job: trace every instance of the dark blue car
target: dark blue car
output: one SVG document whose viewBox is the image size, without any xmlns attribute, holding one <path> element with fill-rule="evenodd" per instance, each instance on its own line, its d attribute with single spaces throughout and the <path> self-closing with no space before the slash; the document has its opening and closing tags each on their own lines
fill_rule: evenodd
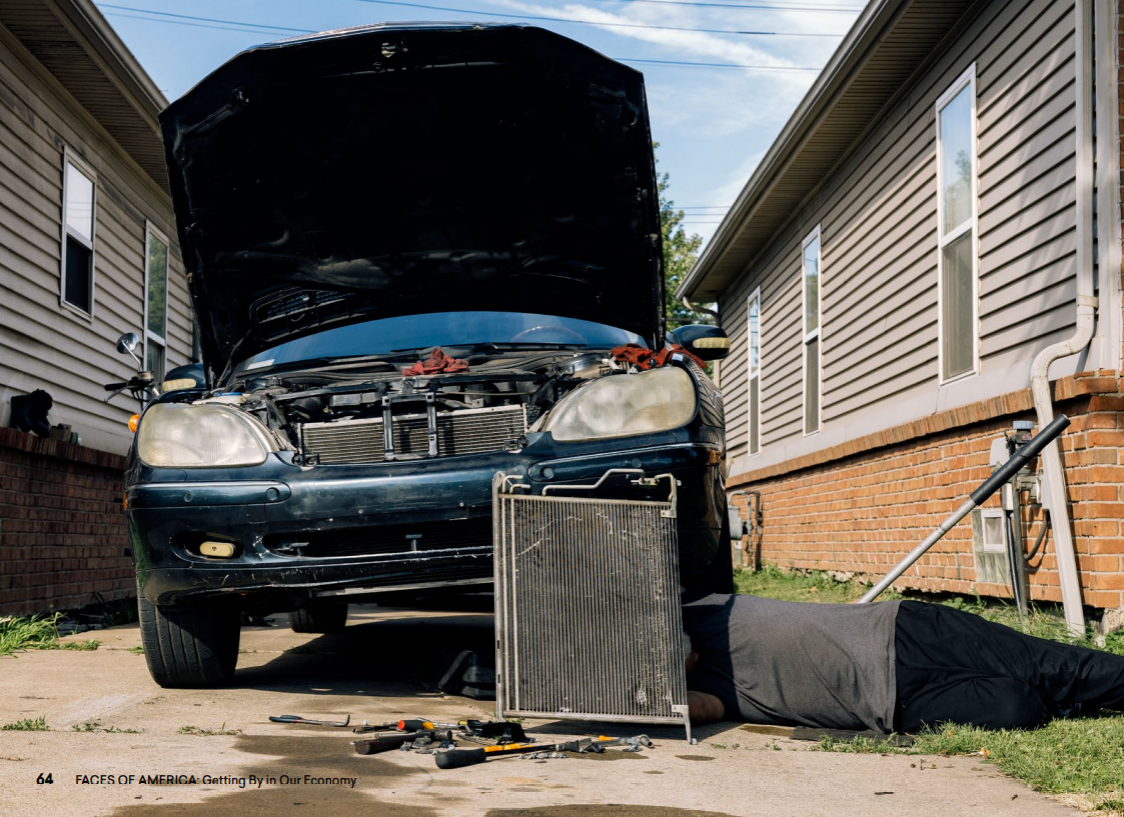
<svg viewBox="0 0 1124 817">
<path fill-rule="evenodd" d="M 389 590 L 484 584 L 492 580 L 491 478 L 501 470 L 535 487 L 593 482 L 612 469 L 676 475 L 683 584 L 728 591 L 731 582 L 723 483 L 724 428 L 720 394 L 696 361 L 680 352 L 650 371 L 614 357 L 612 349 L 629 345 L 658 351 L 677 343 L 705 360 L 724 356 L 729 341 L 714 327 L 665 328 L 658 195 L 642 75 L 561 36 L 534 27 L 462 24 L 371 25 L 253 48 L 235 57 L 166 109 L 161 118 L 179 233 L 200 333 L 207 386 L 170 391 L 150 404 L 139 423 L 128 476 L 127 511 L 136 560 L 145 655 L 153 677 L 163 686 L 213 685 L 229 680 L 236 664 L 240 613 L 290 612 L 294 628 L 317 633 L 343 626 L 348 602 Z M 602 493 L 634 496 L 649 489 L 609 477 Z"/>
</svg>

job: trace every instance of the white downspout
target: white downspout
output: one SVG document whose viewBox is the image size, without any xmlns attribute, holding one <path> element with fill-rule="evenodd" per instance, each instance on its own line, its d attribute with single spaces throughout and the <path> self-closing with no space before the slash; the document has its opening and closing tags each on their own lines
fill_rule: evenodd
<svg viewBox="0 0 1124 817">
<path fill-rule="evenodd" d="M 1074 334 L 1068 339 L 1045 348 L 1034 359 L 1031 371 L 1031 386 L 1039 427 L 1043 428 L 1055 418 L 1048 375 L 1052 362 L 1080 352 L 1089 345 L 1094 335 L 1098 301 L 1094 294 L 1093 221 L 1094 179 L 1091 105 L 1093 97 L 1092 64 L 1092 0 L 1078 0 L 1075 5 L 1077 82 L 1076 95 L 1076 298 L 1076 322 Z M 1063 466 L 1059 445 L 1055 439 L 1040 454 L 1043 474 L 1043 505 L 1049 511 L 1067 628 L 1073 635 L 1085 635 L 1080 580 L 1076 563 Z"/>
</svg>

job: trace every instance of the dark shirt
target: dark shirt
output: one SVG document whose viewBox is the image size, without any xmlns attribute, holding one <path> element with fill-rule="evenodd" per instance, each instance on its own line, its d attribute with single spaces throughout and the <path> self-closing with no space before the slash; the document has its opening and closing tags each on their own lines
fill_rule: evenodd
<svg viewBox="0 0 1124 817">
<path fill-rule="evenodd" d="M 892 731 L 896 698 L 895 663 L 895 624 L 899 602 L 856 605 L 786 602 L 749 596 L 717 594 L 684 598 L 684 626 L 700 659 L 688 680 L 688 688 L 713 695 L 722 701 L 728 717 L 738 716 L 750 723 L 795 725 L 852 730 Z"/>
</svg>

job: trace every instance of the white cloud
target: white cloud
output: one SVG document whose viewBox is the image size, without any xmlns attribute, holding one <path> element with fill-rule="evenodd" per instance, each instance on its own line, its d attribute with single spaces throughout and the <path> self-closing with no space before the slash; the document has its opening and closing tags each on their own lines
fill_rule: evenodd
<svg viewBox="0 0 1124 817">
<path fill-rule="evenodd" d="M 708 57 L 715 61 L 775 67 L 794 67 L 794 63 L 786 58 L 776 57 L 767 50 L 750 44 L 744 40 L 729 39 L 725 36 L 701 32 L 619 27 L 607 24 L 604 30 L 617 36 L 673 48 L 677 53 Z M 560 7 L 535 5 L 513 0 L 490 0 L 496 4 L 522 13 L 609 24 L 650 24 L 685 25 L 689 27 L 707 27 L 698 20 L 684 20 L 680 14 L 675 21 L 649 16 L 642 18 L 628 14 L 616 14 L 577 4 L 568 4 Z"/>
</svg>

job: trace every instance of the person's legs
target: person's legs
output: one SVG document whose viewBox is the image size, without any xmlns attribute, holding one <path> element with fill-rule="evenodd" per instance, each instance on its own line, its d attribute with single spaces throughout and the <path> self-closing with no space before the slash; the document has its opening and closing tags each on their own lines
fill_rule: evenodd
<svg viewBox="0 0 1124 817">
<path fill-rule="evenodd" d="M 943 682 L 935 681 L 921 685 L 915 692 L 904 699 L 899 698 L 895 729 L 906 732 L 913 732 L 927 725 L 934 726 L 943 722 L 949 722 L 995 729 L 1034 728 L 1045 724 L 1051 719 L 1053 712 L 1047 701 L 1034 689 L 1014 679 L 998 677 L 967 677 Z"/>
<path fill-rule="evenodd" d="M 964 703 L 957 708 L 959 718 L 943 718 L 989 726 L 990 711 L 1005 705 L 1006 696 L 1024 697 L 1032 693 L 1048 707 L 1051 715 L 1065 714 L 1079 708 L 1090 711 L 1105 707 L 1124 709 L 1124 657 L 1031 637 L 973 615 L 939 605 L 903 601 L 897 620 L 896 637 L 899 715 L 908 710 L 916 716 L 925 714 L 916 708 L 924 700 L 947 710 L 946 697 L 937 693 L 942 687 L 975 679 L 1011 679 L 1021 686 L 982 684 L 977 680 L 963 690 L 969 690 Z M 1036 707 L 1032 697 L 1017 705 L 1017 718 L 1027 717 Z M 926 688 L 931 690 L 931 697 L 924 698 Z M 933 717 L 921 717 L 923 721 L 934 722 Z"/>
</svg>

